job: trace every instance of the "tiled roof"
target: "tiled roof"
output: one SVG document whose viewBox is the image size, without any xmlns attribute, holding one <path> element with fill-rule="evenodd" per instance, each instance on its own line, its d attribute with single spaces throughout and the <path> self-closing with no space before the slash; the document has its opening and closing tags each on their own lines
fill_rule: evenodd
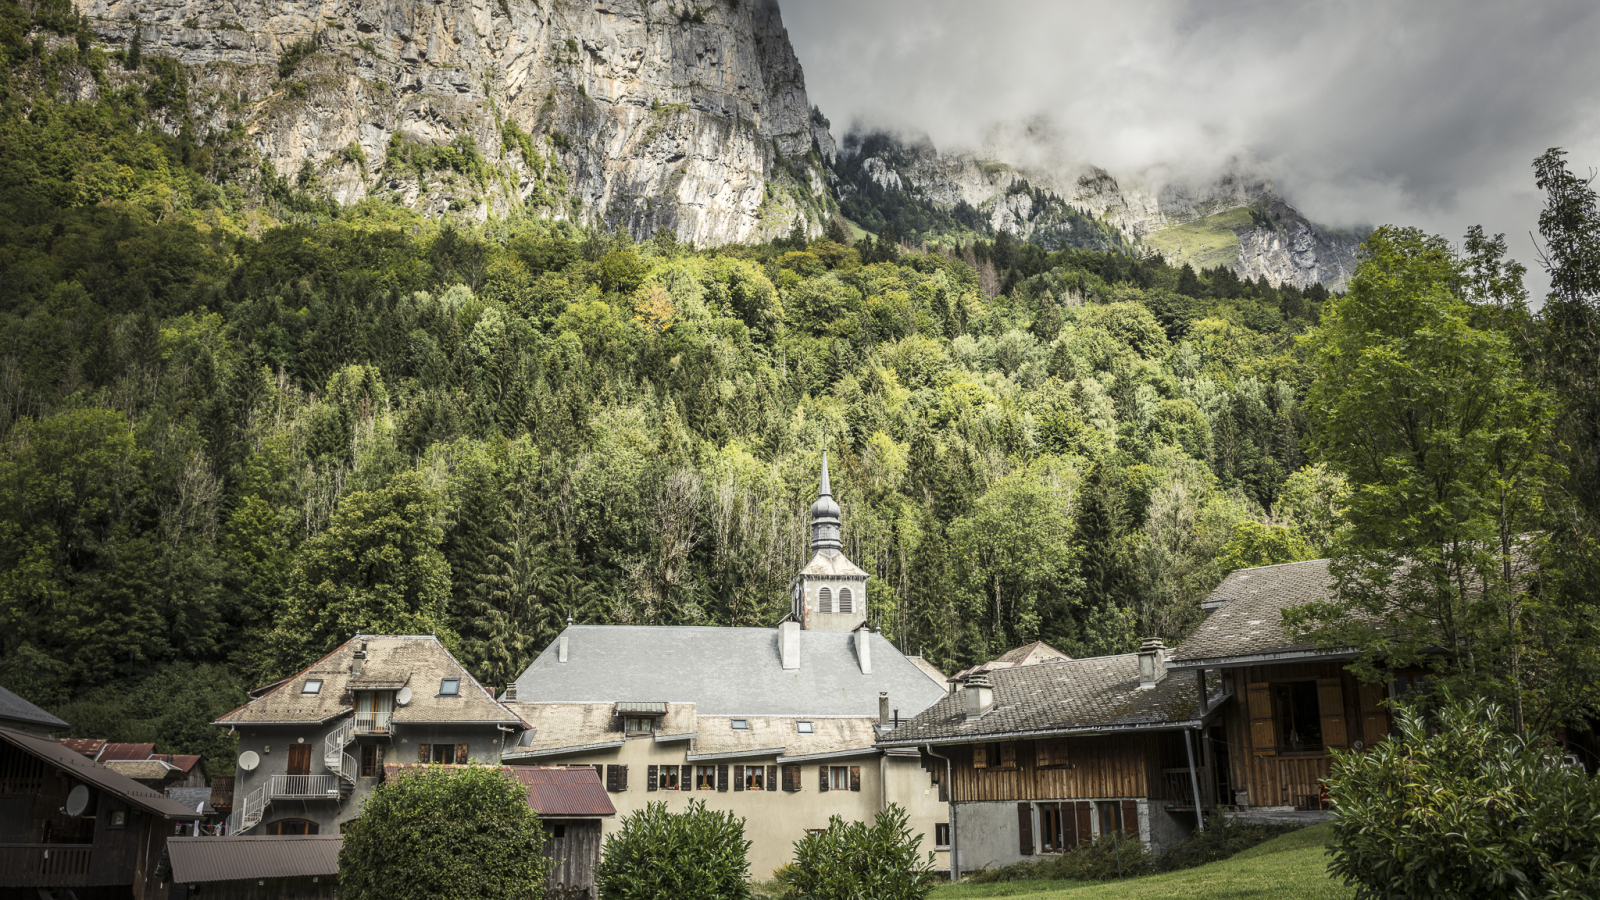
<svg viewBox="0 0 1600 900">
<path fill-rule="evenodd" d="M 97 757 L 100 762 L 147 760 L 154 754 L 155 745 L 151 743 L 106 743 Z"/>
<path fill-rule="evenodd" d="M 338 875 L 338 858 L 343 838 L 337 835 L 293 836 L 268 836 L 246 835 L 223 838 L 197 837 L 190 838 L 172 837 L 166 840 L 172 868 L 172 882 L 179 884 L 256 880 L 275 878 L 326 877 Z"/>
<path fill-rule="evenodd" d="M 175 787 L 166 788 L 166 796 L 175 802 L 191 810 L 195 810 L 200 815 L 212 815 L 216 809 L 210 803 L 211 789 L 204 787 Z"/>
<path fill-rule="evenodd" d="M 103 760 L 103 764 L 109 769 L 132 779 L 143 781 L 156 781 L 165 780 L 179 771 L 174 767 L 159 760 L 114 760 Z"/>
<path fill-rule="evenodd" d="M 920 670 L 944 690 L 949 679 L 940 669 L 921 656 L 906 657 Z"/>
<path fill-rule="evenodd" d="M 561 662 L 554 642 L 516 679 L 517 695 L 521 700 L 566 703 L 612 703 L 622 701 L 658 701 L 695 704 L 700 715 L 749 716 L 877 716 L 879 692 L 889 692 L 891 705 L 910 717 L 942 697 L 945 691 L 880 634 L 864 633 L 870 649 L 871 674 L 862 673 L 852 632 L 800 631 L 798 670 L 783 670 L 778 650 L 778 630 L 758 628 L 619 626 L 570 626 L 561 634 L 568 642 L 567 662 Z"/>
<path fill-rule="evenodd" d="M 475 722 L 514 725 L 521 723 L 476 681 L 434 636 L 361 636 L 347 642 L 305 670 L 284 681 L 242 707 L 219 718 L 217 725 L 322 722 L 354 711 L 354 690 L 411 688 L 411 703 L 394 707 L 392 719 L 395 723 Z M 461 678 L 458 696 L 439 695 L 442 678 Z M 351 673 L 354 655 L 365 643 L 367 656 L 360 674 Z M 320 690 L 313 694 L 304 692 L 306 681 L 321 680 Z"/>
<path fill-rule="evenodd" d="M 696 716 L 694 704 L 670 704 L 668 714 L 657 726 L 657 739 L 694 735 L 687 742 L 686 753 L 692 757 L 735 754 L 805 756 L 857 750 L 868 753 L 873 748 L 875 717 L 744 717 L 747 729 L 733 730 L 731 716 Z M 561 751 L 606 747 L 626 740 L 608 704 L 530 703 L 518 702 L 508 704 L 533 727 L 530 743 L 507 752 L 506 759 L 535 758 Z M 811 721 L 813 733 L 799 733 L 797 721 Z"/>
<path fill-rule="evenodd" d="M 211 780 L 211 804 L 220 811 L 225 812 L 232 811 L 236 776 L 214 776 Z"/>
<path fill-rule="evenodd" d="M 81 781 L 87 782 L 150 812 L 168 819 L 193 819 L 191 811 L 168 799 L 165 795 L 85 757 L 54 741 L 10 729 L 0 728 L 0 740 L 42 760 L 48 765 Z"/>
<path fill-rule="evenodd" d="M 625 740 L 618 721 L 613 714 L 614 703 L 532 703 L 511 701 L 505 703 L 531 727 L 531 738 L 525 734 L 517 747 L 507 752 L 507 757 L 552 750 L 619 742 Z M 690 734 L 694 728 L 694 708 L 692 704 L 669 704 L 667 714 L 657 726 L 657 734 Z"/>
<path fill-rule="evenodd" d="M 974 673 L 990 671 L 994 669 L 1033 665 L 1054 660 L 1071 660 L 1070 656 L 1057 650 L 1040 640 L 1009 651 L 997 658 L 962 671 L 953 676 L 953 680 L 961 680 Z"/>
<path fill-rule="evenodd" d="M 831 754 L 851 751 L 872 752 L 876 739 L 875 718 L 860 717 L 807 719 L 803 717 L 753 717 L 745 719 L 747 729 L 734 730 L 729 717 L 700 717 L 697 736 L 690 751 L 691 757 L 730 756 L 734 754 L 767 755 L 758 752 L 777 749 L 782 757 L 795 757 Z M 813 733 L 800 733 L 797 726 L 798 721 L 810 721 Z"/>
<path fill-rule="evenodd" d="M 803 570 L 801 574 L 829 577 L 858 577 L 864 579 L 870 576 L 852 562 L 840 551 L 818 551 Z"/>
<path fill-rule="evenodd" d="M 993 704 L 987 713 L 970 722 L 965 715 L 965 696 L 961 693 L 952 694 L 886 736 L 879 745 L 980 740 L 999 736 L 1163 727 L 1202 718 L 1195 678 L 1170 674 L 1150 689 L 1140 689 L 1137 653 L 1114 656 L 1042 663 L 1038 665 L 999 669 L 987 674 L 993 688 Z M 1213 707 L 1221 698 L 1221 677 L 1213 672 L 1207 676 Z"/>
<path fill-rule="evenodd" d="M 34 726 L 42 726 L 55 729 L 65 729 L 70 727 L 68 723 L 54 716 L 10 691 L 0 686 L 0 723 L 8 720 Z"/>
<path fill-rule="evenodd" d="M 57 741 L 66 747 L 91 759 L 95 759 L 108 742 L 104 739 L 92 738 L 58 738 Z"/>
<path fill-rule="evenodd" d="M 1296 640 L 1285 631 L 1282 622 L 1283 611 L 1306 603 L 1332 599 L 1334 586 L 1327 559 L 1234 571 L 1205 599 L 1204 606 L 1213 611 L 1194 633 L 1170 654 L 1169 665 L 1218 664 L 1231 658 L 1248 658 L 1266 655 L 1308 653 L 1316 651 L 1315 643 Z"/>
</svg>

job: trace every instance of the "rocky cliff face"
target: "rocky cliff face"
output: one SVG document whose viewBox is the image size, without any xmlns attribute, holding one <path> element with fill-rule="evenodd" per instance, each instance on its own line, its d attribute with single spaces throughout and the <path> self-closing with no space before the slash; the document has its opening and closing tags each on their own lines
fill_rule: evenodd
<svg viewBox="0 0 1600 900">
<path fill-rule="evenodd" d="M 878 133 L 848 135 L 832 171 L 840 201 L 850 210 L 852 197 L 883 204 L 883 196 L 895 195 L 889 203 L 907 199 L 951 212 L 951 219 L 979 231 L 1005 232 L 1046 245 L 1110 249 L 1107 231 L 1119 236 L 1128 247 L 1162 251 L 1171 260 L 1205 266 L 1225 264 L 1244 276 L 1303 286 L 1318 282 L 1340 288 L 1353 271 L 1359 236 L 1318 227 L 1281 200 L 1270 183 L 1236 172 L 1199 185 L 1176 180 L 1150 185 L 1121 182 L 1103 169 L 1082 165 L 1021 167 L 965 153 L 941 153 L 924 137 L 905 140 Z"/>
<path fill-rule="evenodd" d="M 316 178 L 343 204 L 379 195 L 434 215 L 449 209 L 480 218 L 521 208 L 628 230 L 641 239 L 662 227 L 704 246 L 787 233 L 798 216 L 818 232 L 832 204 L 822 173 L 833 142 L 807 99 L 804 77 L 773 0 L 505 0 L 289 0 L 264 4 L 242 0 L 77 0 L 102 39 L 124 46 L 138 26 L 146 55 L 170 56 L 191 68 L 191 96 L 216 129 L 240 122 L 260 155 L 285 176 Z"/>
</svg>

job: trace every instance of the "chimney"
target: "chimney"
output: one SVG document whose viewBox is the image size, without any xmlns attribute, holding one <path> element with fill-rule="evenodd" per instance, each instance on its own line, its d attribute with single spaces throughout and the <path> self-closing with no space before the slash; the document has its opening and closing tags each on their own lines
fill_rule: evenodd
<svg viewBox="0 0 1600 900">
<path fill-rule="evenodd" d="M 558 639 L 558 661 L 561 663 L 567 663 L 569 654 L 569 639 L 566 634 L 562 634 Z"/>
<path fill-rule="evenodd" d="M 967 678 L 963 692 L 965 701 L 966 717 L 971 720 L 980 717 L 993 707 L 993 692 L 987 673 L 983 672 L 977 672 Z"/>
<path fill-rule="evenodd" d="M 503 697 L 503 701 L 517 701 L 517 684 L 514 682 L 508 682 L 506 686 Z"/>
<path fill-rule="evenodd" d="M 872 674 L 872 669 L 870 650 L 870 633 L 864 626 L 854 631 L 856 651 L 862 674 Z"/>
<path fill-rule="evenodd" d="M 1142 643 L 1139 653 L 1140 690 L 1154 688 L 1166 675 L 1166 649 L 1163 642 L 1158 638 L 1147 638 Z"/>
<path fill-rule="evenodd" d="M 890 725 L 890 715 L 889 698 L 887 692 L 879 692 L 879 706 L 878 723 L 881 729 L 887 730 Z"/>
<path fill-rule="evenodd" d="M 783 670 L 790 671 L 798 670 L 800 666 L 800 638 L 801 624 L 796 621 L 786 621 L 779 624 L 779 645 L 781 665 Z"/>
<path fill-rule="evenodd" d="M 364 665 L 367 654 L 364 648 L 354 652 L 351 665 L 351 671 L 353 675 L 361 675 L 364 669 Z"/>
</svg>

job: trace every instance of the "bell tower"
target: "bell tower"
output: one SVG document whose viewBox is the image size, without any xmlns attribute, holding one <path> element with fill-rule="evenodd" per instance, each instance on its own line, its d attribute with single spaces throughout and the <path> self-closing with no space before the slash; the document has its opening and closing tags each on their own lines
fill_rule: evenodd
<svg viewBox="0 0 1600 900">
<path fill-rule="evenodd" d="M 810 512 L 812 558 L 790 584 L 792 613 L 803 629 L 815 631 L 852 631 L 866 622 L 866 584 L 869 576 L 843 555 L 841 509 L 832 496 L 827 456 L 825 451 L 823 455 L 819 495 Z"/>
</svg>

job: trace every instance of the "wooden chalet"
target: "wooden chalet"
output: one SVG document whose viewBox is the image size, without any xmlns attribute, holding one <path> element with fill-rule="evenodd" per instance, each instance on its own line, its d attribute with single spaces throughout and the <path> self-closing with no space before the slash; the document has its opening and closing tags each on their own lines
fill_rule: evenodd
<svg viewBox="0 0 1600 900">
<path fill-rule="evenodd" d="M 1202 742 L 1202 765 L 1215 776 L 1209 786 L 1217 802 L 1243 807 L 1316 809 L 1326 803 L 1323 785 L 1330 770 L 1332 750 L 1361 750 L 1388 736 L 1391 722 L 1383 704 L 1390 692 L 1384 684 L 1361 684 L 1346 668 L 1355 651 L 1326 652 L 1287 633 L 1281 622 L 1284 610 L 1332 596 L 1333 584 L 1327 559 L 1234 571 L 1202 604 L 1211 615 L 1167 662 L 1170 672 L 1192 685 L 1220 677 L 1226 699 Z"/>
<path fill-rule="evenodd" d="M 1225 699 L 1220 677 L 1210 676 L 1203 697 L 1191 678 L 1176 679 L 1165 670 L 1166 647 L 1148 640 L 1139 653 L 1086 659 L 1056 659 L 1025 666 L 995 668 L 970 674 L 956 691 L 878 741 L 887 750 L 916 750 L 938 783 L 941 799 L 949 803 L 946 841 L 952 838 L 951 867 L 954 874 L 1070 850 L 1100 835 L 1122 832 L 1160 848 L 1183 839 L 1200 821 L 1209 774 L 1200 764 L 1194 736 L 1209 727 Z"/>
</svg>

